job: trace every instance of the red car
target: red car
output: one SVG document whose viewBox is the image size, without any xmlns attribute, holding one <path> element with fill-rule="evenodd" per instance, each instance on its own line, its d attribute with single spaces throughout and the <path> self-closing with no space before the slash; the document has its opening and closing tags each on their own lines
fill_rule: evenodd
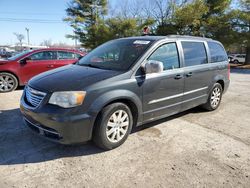
<svg viewBox="0 0 250 188">
<path fill-rule="evenodd" d="M 19 86 L 25 85 L 32 77 L 40 73 L 53 69 L 66 65 L 71 64 L 75 62 L 83 56 L 86 55 L 80 51 L 67 49 L 51 48 L 47 48 L 45 49 L 33 50 L 29 51 L 25 51 L 16 55 L 5 60 L 0 60 L 0 92 L 7 92 L 15 90 Z"/>
</svg>

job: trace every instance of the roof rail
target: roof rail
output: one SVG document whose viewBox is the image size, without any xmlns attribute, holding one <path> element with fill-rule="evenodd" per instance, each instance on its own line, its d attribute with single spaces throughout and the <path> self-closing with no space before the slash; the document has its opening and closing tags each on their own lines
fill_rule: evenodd
<svg viewBox="0 0 250 188">
<path fill-rule="evenodd" d="M 172 38 L 182 38 L 197 39 L 208 40 L 212 40 L 214 39 L 203 37 L 194 36 L 182 35 L 167 35 L 167 37 Z"/>
</svg>

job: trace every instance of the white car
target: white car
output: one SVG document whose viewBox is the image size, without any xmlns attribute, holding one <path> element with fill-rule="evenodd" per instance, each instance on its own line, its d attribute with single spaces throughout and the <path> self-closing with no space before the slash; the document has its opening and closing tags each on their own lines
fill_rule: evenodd
<svg viewBox="0 0 250 188">
<path fill-rule="evenodd" d="M 232 54 L 234 55 L 229 55 L 229 59 L 231 63 L 232 62 L 236 64 L 241 63 L 245 63 L 246 55 L 247 54 Z"/>
</svg>

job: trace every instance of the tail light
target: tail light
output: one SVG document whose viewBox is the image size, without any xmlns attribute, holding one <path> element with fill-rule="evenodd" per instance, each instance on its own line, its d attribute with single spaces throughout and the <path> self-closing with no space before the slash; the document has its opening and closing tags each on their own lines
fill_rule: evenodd
<svg viewBox="0 0 250 188">
<path fill-rule="evenodd" d="M 230 64 L 228 62 L 228 78 L 230 81 Z"/>
</svg>

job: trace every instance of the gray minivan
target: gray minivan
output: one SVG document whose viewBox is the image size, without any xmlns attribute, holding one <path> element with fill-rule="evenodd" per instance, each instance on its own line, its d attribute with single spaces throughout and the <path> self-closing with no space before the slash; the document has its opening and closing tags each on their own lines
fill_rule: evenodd
<svg viewBox="0 0 250 188">
<path fill-rule="evenodd" d="M 221 101 L 222 95 L 227 89 L 229 85 L 229 67 L 227 55 L 221 43 L 211 39 L 196 37 L 172 35 L 168 36 L 148 36 L 123 38 L 110 41 L 96 48 L 75 64 L 66 66 L 43 73 L 31 79 L 24 89 L 20 107 L 26 125 L 39 134 L 51 140 L 65 144 L 81 143 L 93 139 L 98 146 L 105 149 L 112 149 L 124 143 L 131 131 L 132 127 L 141 125 L 145 123 L 169 116 L 200 105 L 210 111 L 217 109 Z"/>
</svg>

